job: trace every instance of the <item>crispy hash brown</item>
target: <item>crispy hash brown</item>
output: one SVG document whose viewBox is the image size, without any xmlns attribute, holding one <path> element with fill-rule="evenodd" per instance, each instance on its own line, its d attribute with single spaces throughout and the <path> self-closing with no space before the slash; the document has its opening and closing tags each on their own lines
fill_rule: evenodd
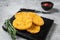
<svg viewBox="0 0 60 40">
<path fill-rule="evenodd" d="M 13 26 L 18 29 L 21 30 L 25 30 L 31 27 L 32 23 L 32 20 L 30 16 L 26 15 L 26 13 L 22 14 L 19 14 L 23 16 L 19 16 L 21 17 L 15 19 L 13 22 Z"/>
<path fill-rule="evenodd" d="M 30 27 L 32 28 L 27 29 L 27 31 L 33 34 L 38 33 L 40 30 L 40 26 L 34 25 L 34 24 Z"/>
</svg>

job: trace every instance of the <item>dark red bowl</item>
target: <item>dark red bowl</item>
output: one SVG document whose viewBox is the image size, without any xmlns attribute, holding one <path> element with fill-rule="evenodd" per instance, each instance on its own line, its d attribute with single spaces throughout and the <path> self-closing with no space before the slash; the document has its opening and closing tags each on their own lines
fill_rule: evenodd
<svg viewBox="0 0 60 40">
<path fill-rule="evenodd" d="M 49 1 L 44 1 L 46 2 L 41 2 L 41 5 L 44 10 L 47 11 L 51 9 L 52 9 L 53 5 L 53 3 Z"/>
</svg>

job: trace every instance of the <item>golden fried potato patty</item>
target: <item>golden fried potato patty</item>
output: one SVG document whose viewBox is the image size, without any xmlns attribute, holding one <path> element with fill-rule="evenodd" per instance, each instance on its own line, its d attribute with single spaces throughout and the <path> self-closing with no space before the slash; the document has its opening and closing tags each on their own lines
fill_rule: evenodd
<svg viewBox="0 0 60 40">
<path fill-rule="evenodd" d="M 18 29 L 21 30 L 25 30 L 31 27 L 32 23 L 32 19 L 30 18 L 31 17 L 24 14 L 21 18 L 16 18 L 13 22 L 13 26 Z"/>
<path fill-rule="evenodd" d="M 29 14 L 32 18 L 33 23 L 37 25 L 41 25 L 40 26 L 44 25 L 44 21 L 42 17 L 33 12 L 29 12 Z"/>
<path fill-rule="evenodd" d="M 32 28 L 27 29 L 27 31 L 33 34 L 38 33 L 40 30 L 40 26 L 34 25 L 34 24 L 30 27 Z"/>
</svg>

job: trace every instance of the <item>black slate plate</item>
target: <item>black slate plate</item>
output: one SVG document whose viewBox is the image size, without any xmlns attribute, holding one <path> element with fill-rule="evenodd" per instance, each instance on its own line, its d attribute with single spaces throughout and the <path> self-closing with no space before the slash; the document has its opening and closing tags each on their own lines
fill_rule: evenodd
<svg viewBox="0 0 60 40">
<path fill-rule="evenodd" d="M 50 19 L 42 17 L 44 21 L 44 25 L 41 27 L 41 31 L 39 33 L 35 34 L 30 34 L 29 32 L 25 31 L 19 31 L 18 29 L 16 34 L 21 37 L 25 38 L 29 40 L 45 40 L 46 37 L 54 21 Z M 14 19 L 14 15 L 11 19 L 10 17 L 11 24 L 15 18 Z M 3 24 L 2 28 L 6 31 L 7 31 L 5 26 Z M 19 12 L 21 12 L 20 10 Z M 29 8 L 29 10 L 30 10 L 30 9 Z M 32 11 L 32 10 L 31 9 L 31 11 Z"/>
</svg>

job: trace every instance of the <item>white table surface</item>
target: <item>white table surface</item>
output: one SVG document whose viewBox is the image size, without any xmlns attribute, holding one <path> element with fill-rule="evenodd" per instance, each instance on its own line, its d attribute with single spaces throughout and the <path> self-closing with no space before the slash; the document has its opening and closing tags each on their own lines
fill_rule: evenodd
<svg viewBox="0 0 60 40">
<path fill-rule="evenodd" d="M 31 9 L 40 10 L 40 11 L 44 9 L 41 8 L 41 2 L 45 0 L 0 0 L 0 40 L 12 40 L 9 34 L 2 29 L 2 26 L 5 20 L 11 17 L 21 8 L 27 8 Z M 52 8 L 54 8 L 52 13 L 50 14 L 44 14 L 40 13 L 39 15 L 40 15 L 47 18 L 55 20 L 54 21 L 54 26 L 53 24 L 52 28 L 49 33 L 46 39 L 47 40 L 60 40 L 60 0 L 48 0 L 54 3 L 54 7 Z M 17 40 L 26 40 L 26 39 L 19 37 L 17 37 Z"/>
</svg>

